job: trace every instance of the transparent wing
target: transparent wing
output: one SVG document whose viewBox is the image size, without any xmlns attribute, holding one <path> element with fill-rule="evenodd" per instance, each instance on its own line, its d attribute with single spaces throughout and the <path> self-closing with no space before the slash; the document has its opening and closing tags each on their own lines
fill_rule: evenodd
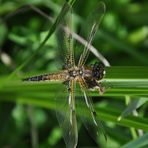
<svg viewBox="0 0 148 148">
<path fill-rule="evenodd" d="M 68 91 L 67 89 L 64 85 L 63 88 L 64 88 L 62 92 L 62 93 L 57 96 L 59 97 L 56 97 L 57 104 L 57 108 L 56 113 L 59 124 L 63 132 L 64 141 L 65 141 L 67 148 L 75 148 L 77 144 L 78 140 L 78 136 L 77 125 L 76 117 L 75 100 L 74 92 L 75 88 L 75 82 L 73 81 L 71 81 L 67 83 Z M 67 90 L 68 92 L 68 93 L 66 92 Z"/>
<path fill-rule="evenodd" d="M 72 8 L 71 8 L 66 18 L 67 26 L 70 30 L 69 31 L 65 33 L 65 39 L 66 51 L 67 55 L 66 58 L 66 62 L 67 66 L 71 67 L 74 66 L 75 66 L 74 56 L 73 43 L 73 39 L 71 34 L 72 30 Z"/>
<path fill-rule="evenodd" d="M 59 55 L 60 57 L 62 56 L 64 60 L 64 67 L 62 68 L 66 69 L 70 68 L 74 66 L 75 66 L 74 56 L 73 43 L 73 39 L 71 34 L 72 24 L 72 8 L 70 8 L 67 14 L 63 20 L 62 24 L 65 26 L 64 28 L 69 28 L 68 31 L 65 31 L 65 29 L 64 30 L 60 27 L 61 28 L 58 28 L 57 34 L 58 32 L 57 36 L 58 40 L 58 49 L 60 49 Z"/>
<path fill-rule="evenodd" d="M 87 36 L 87 43 L 84 48 L 83 52 L 80 57 L 78 65 L 80 67 L 84 65 L 89 55 L 89 46 L 91 45 L 93 38 L 95 35 L 97 31 L 101 21 L 105 13 L 105 8 L 106 10 L 105 4 L 104 2 L 100 2 L 97 6 L 95 10 L 93 10 L 91 14 L 90 14 L 86 23 L 87 28 L 86 26 L 85 29 L 86 27 L 86 32 L 90 31 L 89 32 L 86 36 Z"/>
<path fill-rule="evenodd" d="M 86 128 L 94 140 L 97 141 L 96 138 L 101 134 L 103 134 L 106 141 L 107 139 L 107 137 L 102 123 L 98 118 L 93 106 L 93 103 L 91 97 L 87 94 L 89 94 L 87 90 L 87 86 L 85 82 L 81 77 L 79 80 L 80 87 L 82 92 L 83 93 L 79 94 L 80 99 L 79 100 L 79 101 L 82 106 L 82 109 L 78 110 L 81 112 L 79 112 L 81 116 L 82 121 L 84 124 Z"/>
</svg>

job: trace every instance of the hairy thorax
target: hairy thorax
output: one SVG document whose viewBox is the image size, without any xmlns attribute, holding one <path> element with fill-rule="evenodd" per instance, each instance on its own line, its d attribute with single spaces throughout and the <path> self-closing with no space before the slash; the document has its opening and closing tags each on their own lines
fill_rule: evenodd
<svg viewBox="0 0 148 148">
<path fill-rule="evenodd" d="M 67 71 L 68 75 L 67 79 L 70 80 L 76 80 L 77 82 L 77 79 L 82 78 L 88 77 L 92 77 L 92 70 L 84 67 L 78 68 L 80 67 L 74 66 L 76 67 L 71 68 L 68 70 Z"/>
</svg>

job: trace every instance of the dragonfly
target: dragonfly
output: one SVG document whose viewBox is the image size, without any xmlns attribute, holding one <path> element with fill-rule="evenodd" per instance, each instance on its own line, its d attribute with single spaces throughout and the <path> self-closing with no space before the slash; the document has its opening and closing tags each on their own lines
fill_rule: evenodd
<svg viewBox="0 0 148 148">
<path fill-rule="evenodd" d="M 66 90 L 66 95 L 61 93 L 57 101 L 65 101 L 62 103 L 58 103 L 57 107 L 60 111 L 57 111 L 57 116 L 60 126 L 63 131 L 63 135 L 67 148 L 76 148 L 78 141 L 78 137 L 77 116 L 77 112 L 76 103 L 77 99 L 81 101 L 77 103 L 84 104 L 86 110 L 88 112 L 81 112 L 82 120 L 87 130 L 91 133 L 93 127 L 96 137 L 101 131 L 104 135 L 106 140 L 106 135 L 102 126 L 101 121 L 97 119 L 97 114 L 94 108 L 92 99 L 89 93 L 91 89 L 97 89 L 101 95 L 104 93 L 104 88 L 101 84 L 101 80 L 105 77 L 105 67 L 102 63 L 98 62 L 90 65 L 86 65 L 86 62 L 89 56 L 90 52 L 89 47 L 92 43 L 94 37 L 97 31 L 101 21 L 105 13 L 105 4 L 101 1 L 94 10 L 90 14 L 87 21 L 87 42 L 76 65 L 73 43 L 72 38 L 72 33 L 67 33 L 65 36 L 66 54 L 65 59 L 65 63 L 62 70 L 58 72 L 45 74 L 24 78 L 23 81 L 62 81 L 63 85 Z M 78 86 L 80 91 L 76 92 Z"/>
</svg>

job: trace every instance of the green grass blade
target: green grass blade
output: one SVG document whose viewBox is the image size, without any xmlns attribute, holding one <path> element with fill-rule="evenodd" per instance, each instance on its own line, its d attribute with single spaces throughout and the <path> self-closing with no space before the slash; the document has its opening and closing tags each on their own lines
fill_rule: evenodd
<svg viewBox="0 0 148 148">
<path fill-rule="evenodd" d="M 120 121 L 117 121 L 117 120 L 119 116 L 121 111 L 118 110 L 120 109 L 114 109 L 113 107 L 107 108 L 97 107 L 96 110 L 98 117 L 104 121 L 110 121 L 122 126 L 131 127 L 135 128 L 136 129 L 141 129 L 145 131 L 148 131 L 148 119 L 146 118 L 132 116 L 126 117 L 128 118 L 124 118 Z"/>
<path fill-rule="evenodd" d="M 4 83 L 7 79 L 6 77 L 1 77 L 2 81 L 0 89 L 0 101 L 6 101 L 19 102 L 19 103 L 35 105 L 51 109 L 55 109 L 55 103 L 54 98 L 58 88 L 59 89 L 60 89 L 60 85 L 64 85 L 60 82 L 43 82 L 39 83 L 23 82 L 19 80 L 10 81 L 6 83 Z M 148 68 L 146 67 L 110 67 L 106 68 L 106 77 L 104 82 L 102 83 L 107 86 L 106 91 L 103 96 L 117 96 L 132 95 L 136 96 L 140 98 L 139 96 L 148 96 Z M 96 107 L 97 113 L 101 119 L 107 121 L 111 121 L 123 126 L 132 127 L 136 128 L 137 129 L 142 129 L 146 131 L 148 131 L 148 120 L 144 118 L 129 116 L 127 118 L 123 118 L 122 120 L 118 122 L 117 119 L 120 115 L 122 111 L 123 110 L 120 111 L 111 107 L 110 108 L 106 108 Z M 97 96 L 99 100 L 99 95 L 98 91 L 92 91 L 90 94 L 93 96 Z M 132 100 L 135 97 L 131 97 Z"/>
<path fill-rule="evenodd" d="M 107 67 L 106 70 L 106 76 L 102 83 L 106 88 L 106 93 L 105 91 L 104 96 L 119 96 L 130 95 L 134 95 L 141 96 L 139 95 L 145 96 L 143 95 L 148 96 L 148 68 L 146 67 Z M 24 83 L 20 81 L 7 81 L 7 83 L 4 81 L 8 78 L 4 77 L 6 78 L 3 77 L 3 83 L 1 83 L 2 91 L 22 92 L 24 91 L 25 92 L 30 90 L 30 92 L 33 90 L 45 90 L 45 92 L 48 93 L 50 92 L 51 94 L 55 92 L 60 82 L 49 82 L 43 83 L 45 82 L 39 83 Z M 98 96 L 98 91 L 93 91 L 92 90 L 91 95 L 96 96 Z M 3 84 L 5 82 L 5 87 Z M 48 89 L 48 92 L 46 92 L 47 91 Z M 50 84 L 50 88 L 49 86 Z"/>
<path fill-rule="evenodd" d="M 141 106 L 148 101 L 148 98 L 147 98 L 141 97 L 143 98 L 133 100 L 122 113 L 119 117 L 118 120 L 122 120 L 121 119 L 126 117 L 127 116 L 135 110 Z"/>
<path fill-rule="evenodd" d="M 45 44 L 48 39 L 49 39 L 56 29 L 60 23 L 67 13 L 70 8 L 74 4 L 76 0 L 70 0 L 67 2 L 65 2 L 60 12 L 55 21 L 49 30 L 48 34 L 47 35 L 43 41 L 37 49 L 35 53 L 34 51 L 34 55 L 33 53 L 32 56 L 31 56 L 23 63 L 13 72 L 12 73 L 8 78 L 8 80 L 10 79 L 19 71 L 31 61 L 35 56 L 38 52 L 38 51 L 42 49 L 42 48 Z"/>
<path fill-rule="evenodd" d="M 139 138 L 128 143 L 122 146 L 121 148 L 140 148 L 148 146 L 148 133 L 144 134 L 141 138 L 140 136 Z"/>
<path fill-rule="evenodd" d="M 55 104 L 59 103 L 54 100 L 55 94 L 44 94 L 43 96 L 39 94 L 35 94 L 37 93 L 35 91 L 33 96 L 33 93 L 32 95 L 25 93 L 10 93 L 4 93 L 0 92 L 0 97 L 1 95 L 0 101 L 8 101 L 15 102 L 23 104 L 28 104 L 42 107 L 54 110 L 57 109 L 57 105 Z M 118 116 L 119 116 L 121 111 L 117 110 L 119 109 L 114 109 L 113 107 L 107 108 L 103 108 L 98 106 L 97 108 L 96 106 L 96 111 L 99 118 L 100 119 L 104 121 L 110 121 L 122 126 L 131 127 L 133 127 L 137 129 L 141 129 L 145 131 L 148 131 L 148 119 L 140 117 L 136 117 L 130 116 L 128 118 L 122 119 L 119 123 L 117 120 Z M 79 106 L 81 105 L 77 106 L 77 110 L 83 109 L 83 106 Z"/>
<path fill-rule="evenodd" d="M 148 79 L 148 67 L 146 66 L 113 66 L 111 67 L 106 67 L 106 74 L 105 78 L 110 79 L 129 79 L 127 80 L 132 79 Z"/>
<path fill-rule="evenodd" d="M 127 53 L 136 59 L 140 62 L 144 64 L 146 63 L 148 64 L 147 56 L 144 55 L 140 52 L 135 49 L 129 45 L 128 45 L 125 43 L 124 43 L 120 40 L 116 38 L 115 38 L 109 34 L 108 35 L 105 31 L 101 31 L 100 33 L 99 31 L 99 34 L 101 37 L 102 38 L 113 45 L 119 49 L 117 50 L 121 50 Z"/>
</svg>

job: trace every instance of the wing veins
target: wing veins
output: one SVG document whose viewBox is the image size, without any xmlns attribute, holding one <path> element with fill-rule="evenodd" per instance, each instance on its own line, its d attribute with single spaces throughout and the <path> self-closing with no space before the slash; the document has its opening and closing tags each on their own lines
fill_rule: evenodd
<svg viewBox="0 0 148 148">
<path fill-rule="evenodd" d="M 80 79 L 79 80 L 79 84 L 84 95 L 86 104 L 89 109 L 90 109 L 90 113 L 94 123 L 96 129 L 99 129 L 103 135 L 106 141 L 107 141 L 107 138 L 106 133 L 103 126 L 102 122 L 96 119 L 96 113 L 93 106 L 93 102 L 91 98 L 87 95 L 87 84 L 86 84 L 84 79 L 82 78 Z M 97 136 L 99 134 L 97 130 L 96 133 L 97 131 Z M 86 128 L 88 129 L 87 126 Z"/>
<path fill-rule="evenodd" d="M 91 14 L 90 19 L 94 19 L 92 21 L 93 23 L 91 27 L 90 32 L 88 35 L 87 42 L 84 48 L 83 52 L 80 57 L 78 64 L 79 67 L 83 66 L 85 63 L 88 57 L 90 52 L 89 47 L 91 45 L 93 38 L 95 35 L 99 27 L 101 21 L 104 15 L 105 11 L 105 4 L 102 2 L 100 2 L 96 10 Z M 99 12 L 98 11 L 100 12 L 100 16 L 98 13 L 98 15 L 94 14 Z M 89 23 L 89 20 L 88 21 Z"/>
<path fill-rule="evenodd" d="M 69 29 L 70 27 L 70 31 L 65 34 L 65 41 L 67 53 L 66 60 L 66 64 L 69 65 L 71 66 L 69 67 L 75 66 L 74 54 L 73 43 L 72 34 L 70 33 L 72 29 L 72 8 L 71 8 L 69 13 L 67 17 L 68 21 L 67 19 L 67 25 Z"/>
</svg>

